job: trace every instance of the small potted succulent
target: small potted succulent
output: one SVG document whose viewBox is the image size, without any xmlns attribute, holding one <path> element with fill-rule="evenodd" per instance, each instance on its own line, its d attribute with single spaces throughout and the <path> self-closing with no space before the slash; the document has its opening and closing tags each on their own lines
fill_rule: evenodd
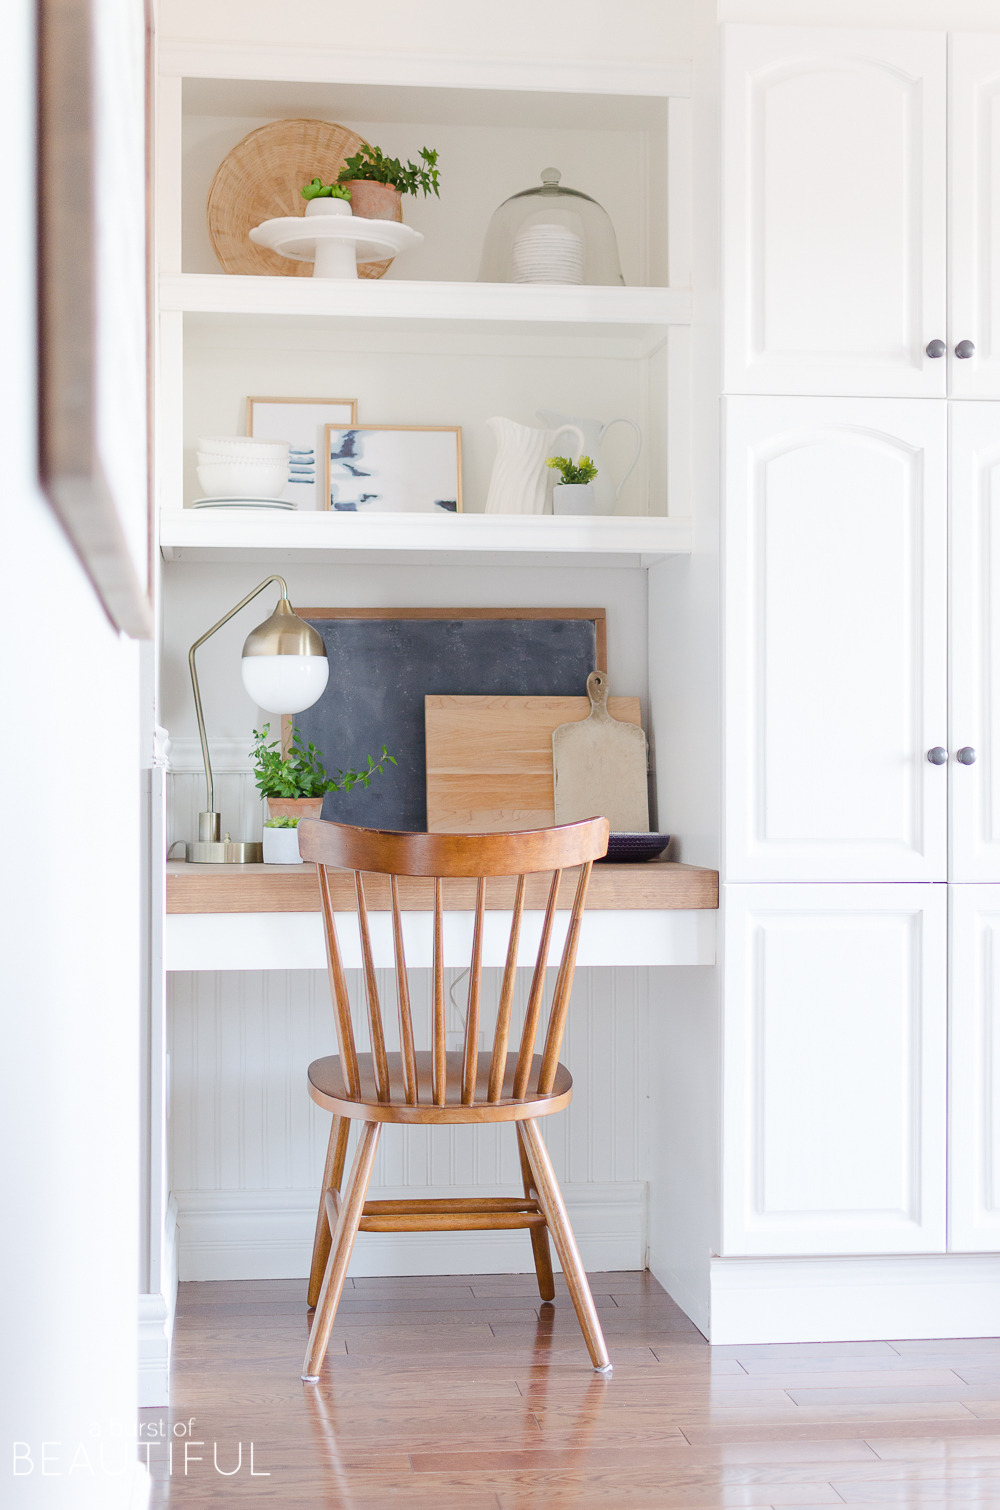
<svg viewBox="0 0 1000 1510">
<path fill-rule="evenodd" d="M 349 191 L 353 215 L 363 218 L 395 221 L 401 219 L 400 205 L 402 194 L 432 193 L 439 197 L 438 151 L 424 148 L 419 151 L 420 163 L 407 162 L 404 166 L 399 159 L 386 157 L 379 147 L 362 143 L 357 153 L 346 159 L 338 175 L 337 187 Z"/>
<path fill-rule="evenodd" d="M 565 457 L 555 456 L 547 458 L 545 465 L 560 472 L 561 480 L 553 489 L 553 512 L 558 515 L 588 515 L 593 513 L 595 502 L 593 479 L 598 475 L 598 469 L 589 456 L 581 455 L 577 464 Z"/>
<path fill-rule="evenodd" d="M 338 183 L 324 185 L 318 176 L 300 188 L 301 197 L 306 200 L 306 215 L 327 214 L 352 215 L 351 191 Z"/>
<path fill-rule="evenodd" d="M 379 761 L 367 756 L 367 767 L 361 771 L 337 769 L 336 776 L 329 776 L 322 763 L 319 750 L 313 742 L 303 743 L 300 732 L 293 726 L 288 752 L 283 754 L 278 740 L 270 741 L 270 726 L 267 722 L 261 731 L 253 730 L 254 742 L 251 754 L 256 787 L 268 801 L 268 819 L 264 827 L 264 863 L 295 863 L 299 860 L 296 827 L 302 817 L 320 818 L 324 793 L 331 791 L 350 791 L 357 783 L 368 789 L 374 774 L 383 772 L 387 762 L 395 765 L 396 761 L 383 745 Z"/>
</svg>

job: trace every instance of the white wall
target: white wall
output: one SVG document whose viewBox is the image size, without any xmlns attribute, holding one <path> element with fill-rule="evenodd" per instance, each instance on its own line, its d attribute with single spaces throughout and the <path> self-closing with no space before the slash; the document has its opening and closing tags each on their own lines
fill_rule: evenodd
<svg viewBox="0 0 1000 1510">
<path fill-rule="evenodd" d="M 3 1503 L 10 1506 L 116 1510 L 133 1502 L 138 1252 L 138 1115 L 139 853 L 138 648 L 114 632 L 36 482 L 34 380 L 34 103 L 32 99 L 34 7 L 26 0 L 0 6 L 0 100 L 8 225 L 0 246 L 0 327 L 4 332 L 4 359 L 0 367 L 0 443 L 6 463 L 0 502 L 5 571 L 0 601 L 0 643 L 4 644 L 0 783 L 6 795 L 0 941 L 4 1034 L 0 1070 L 0 1206 L 5 1216 L 0 1258 L 3 1364 L 0 1374 L 0 1427 L 5 1453 Z M 11 1478 L 11 1440 L 29 1443 L 34 1472 Z M 70 1462 L 82 1441 L 95 1471 Z M 49 1441 L 47 1475 L 41 1469 L 41 1441 Z M 111 1474 L 100 1472 L 101 1444 Z"/>
<path fill-rule="evenodd" d="M 336 1051 L 333 1016 L 325 971 L 181 973 L 170 977 L 171 1146 L 181 1279 L 294 1277 L 307 1274 L 330 1117 L 311 1103 L 305 1087 L 309 1060 Z M 587 969 L 578 971 L 561 1057 L 575 1078 L 574 1100 L 566 1112 L 543 1120 L 543 1128 L 585 1261 L 592 1269 L 642 1268 L 645 1262 L 647 1073 L 647 969 Z M 383 1198 L 520 1194 L 520 1175 L 513 1127 L 385 1128 L 376 1164 L 371 1195 Z M 530 1272 L 532 1251 L 524 1233 L 360 1235 L 352 1262 L 352 1274 Z M 412 971 L 411 988 L 417 1048 L 430 1048 L 431 1000 L 430 971 Z M 502 970 L 484 970 L 482 1048 L 491 1043 Z M 376 973 L 390 1052 L 397 1047 L 392 971 Z M 359 1048 L 368 1051 L 361 971 L 348 971 Z M 518 971 L 512 1034 L 519 1034 L 532 972 Z M 469 984 L 450 969 L 445 980 L 463 1010 Z M 448 1031 L 461 1032 L 462 1016 L 449 1005 Z"/>
<path fill-rule="evenodd" d="M 295 44 L 390 53 L 540 57 L 554 53 L 566 60 L 601 61 L 639 58 L 646 62 L 671 61 L 690 55 L 689 0 L 625 0 L 611 10 L 604 0 L 580 0 L 572 6 L 516 0 L 498 6 L 489 0 L 427 0 L 418 6 L 411 0 L 382 0 L 375 8 L 316 0 L 287 0 L 279 6 L 272 0 L 159 0 L 158 22 L 161 39 L 191 40 L 228 38 L 261 46 Z"/>
</svg>

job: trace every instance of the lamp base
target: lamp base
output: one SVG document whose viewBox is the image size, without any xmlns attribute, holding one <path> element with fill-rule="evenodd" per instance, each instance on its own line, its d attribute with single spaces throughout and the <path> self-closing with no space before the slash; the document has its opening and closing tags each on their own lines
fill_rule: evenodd
<svg viewBox="0 0 1000 1510">
<path fill-rule="evenodd" d="M 248 864 L 263 863 L 263 846 L 261 842 L 201 841 L 186 844 L 186 858 L 189 863 L 222 864 Z"/>
</svg>

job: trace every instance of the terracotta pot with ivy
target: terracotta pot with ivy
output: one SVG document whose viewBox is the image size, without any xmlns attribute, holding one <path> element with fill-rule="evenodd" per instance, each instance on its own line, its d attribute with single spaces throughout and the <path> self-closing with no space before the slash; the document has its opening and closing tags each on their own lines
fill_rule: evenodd
<svg viewBox="0 0 1000 1510">
<path fill-rule="evenodd" d="M 399 159 L 386 157 L 380 148 L 363 143 L 356 154 L 346 159 L 337 179 L 338 185 L 349 190 L 353 216 L 363 218 L 396 221 L 402 221 L 401 200 L 403 194 L 431 193 L 439 197 L 438 151 L 424 148 L 419 151 L 420 163 L 407 162 L 404 166 Z"/>
<path fill-rule="evenodd" d="M 320 818 L 324 795 L 329 791 L 350 791 L 357 783 L 368 789 L 373 775 L 384 771 L 386 763 L 397 764 L 384 745 L 378 762 L 367 756 L 367 767 L 361 771 L 338 769 L 335 776 L 329 776 L 323 765 L 319 750 L 313 742 L 303 743 L 300 732 L 293 726 L 292 735 L 287 751 L 283 754 L 279 740 L 270 740 L 270 724 L 266 723 L 261 731 L 253 730 L 254 742 L 251 752 L 255 784 L 267 801 L 269 819 Z"/>
</svg>

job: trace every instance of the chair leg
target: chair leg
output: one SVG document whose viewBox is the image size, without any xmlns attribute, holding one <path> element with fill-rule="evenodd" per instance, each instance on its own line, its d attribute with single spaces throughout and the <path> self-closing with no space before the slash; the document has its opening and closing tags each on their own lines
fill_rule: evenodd
<svg viewBox="0 0 1000 1510">
<path fill-rule="evenodd" d="M 548 1229 L 542 1226 L 534 1226 L 529 1229 L 540 1299 L 549 1303 L 555 1296 L 555 1290 L 548 1238 Z M 524 1146 L 521 1122 L 515 1122 L 524 1193 L 527 1199 L 536 1198 L 535 1182 Z"/>
<path fill-rule="evenodd" d="M 325 1207 L 325 1195 L 328 1190 L 341 1191 L 351 1120 L 334 1116 L 331 1127 L 318 1211 L 307 1300 L 307 1305 L 311 1308 L 316 1305 L 331 1246 L 332 1237 Z"/>
<path fill-rule="evenodd" d="M 546 1148 L 535 1120 L 527 1119 L 519 1123 L 523 1131 L 524 1147 L 534 1176 L 538 1199 L 553 1237 L 574 1306 L 595 1370 L 609 1377 L 612 1370 L 597 1312 L 558 1184 Z"/>
<path fill-rule="evenodd" d="M 316 1382 L 326 1352 L 364 1205 L 371 1176 L 381 1128 L 381 1123 L 367 1122 L 363 1125 L 346 1192 L 341 1204 L 340 1214 L 318 1300 L 302 1370 L 302 1379 L 306 1382 Z"/>
</svg>

